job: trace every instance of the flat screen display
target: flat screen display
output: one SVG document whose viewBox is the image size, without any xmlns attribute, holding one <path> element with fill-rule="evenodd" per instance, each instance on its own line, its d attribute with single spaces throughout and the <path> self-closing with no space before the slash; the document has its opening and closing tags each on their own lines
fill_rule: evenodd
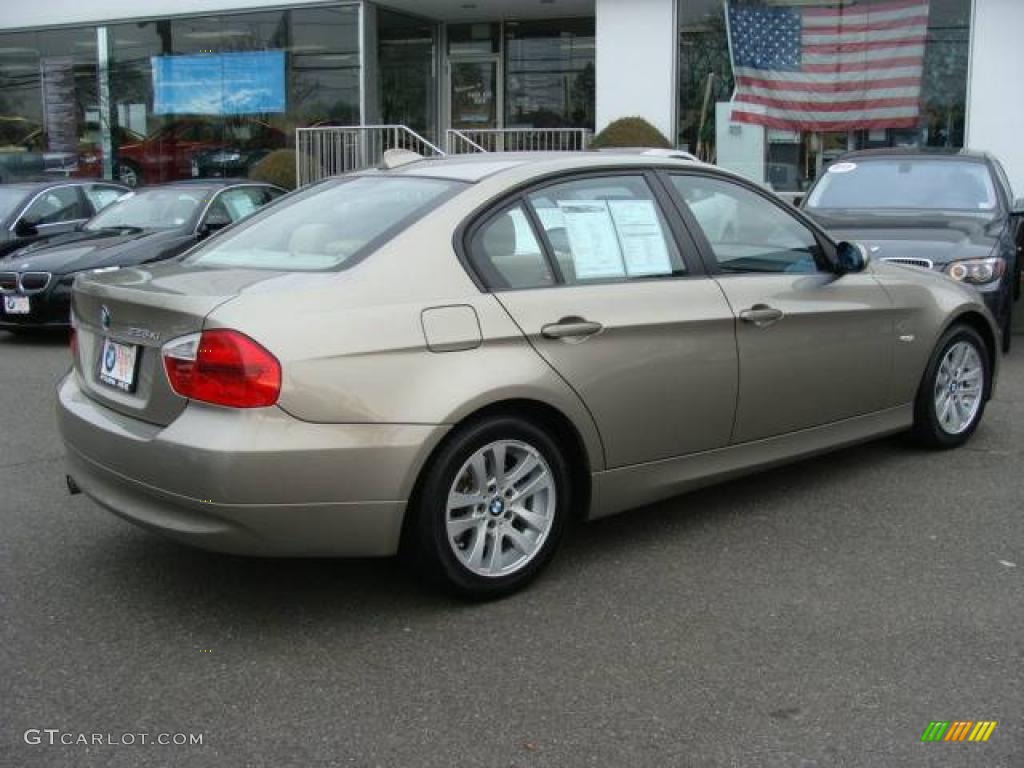
<svg viewBox="0 0 1024 768">
<path fill-rule="evenodd" d="M 151 57 L 154 101 L 154 113 L 158 115 L 234 115 L 260 113 L 280 113 L 286 111 L 285 60 L 284 51 L 242 52 Z"/>
</svg>

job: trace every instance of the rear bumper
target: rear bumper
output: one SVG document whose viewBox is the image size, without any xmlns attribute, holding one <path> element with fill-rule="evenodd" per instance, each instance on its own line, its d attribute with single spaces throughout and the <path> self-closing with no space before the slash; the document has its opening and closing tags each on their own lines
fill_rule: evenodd
<svg viewBox="0 0 1024 768">
<path fill-rule="evenodd" d="M 127 417 L 92 401 L 80 390 L 73 372 L 59 385 L 58 422 L 67 451 L 68 471 L 82 491 L 99 505 L 140 526 L 191 545 L 236 554 L 275 556 L 388 556 L 397 551 L 406 504 L 420 466 L 448 428 L 422 425 L 314 424 L 298 421 L 277 408 L 238 411 L 191 403 L 174 422 L 164 428 Z"/>
</svg>

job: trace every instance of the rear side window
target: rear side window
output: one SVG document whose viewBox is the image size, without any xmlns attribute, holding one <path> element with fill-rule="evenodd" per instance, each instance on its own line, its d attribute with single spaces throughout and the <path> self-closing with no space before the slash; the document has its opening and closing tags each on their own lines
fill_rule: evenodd
<svg viewBox="0 0 1024 768">
<path fill-rule="evenodd" d="M 345 268 L 355 263 L 362 255 L 404 229 L 417 219 L 463 188 L 460 182 L 423 178 L 366 176 L 318 185 L 253 215 L 243 224 L 197 250 L 187 259 L 188 263 L 209 266 L 243 267 L 297 271 L 310 271 Z"/>
<path fill-rule="evenodd" d="M 574 284 L 669 276 L 684 274 L 686 270 L 669 228 L 645 179 L 640 176 L 615 175 L 576 180 L 543 188 L 528 197 L 554 254 L 558 268 L 565 283 Z"/>
<path fill-rule="evenodd" d="M 516 205 L 497 214 L 483 224 L 472 239 L 471 252 L 475 268 L 493 290 L 510 290 L 543 287 L 553 285 L 555 280 L 541 246 L 537 239 L 521 205 Z"/>
</svg>

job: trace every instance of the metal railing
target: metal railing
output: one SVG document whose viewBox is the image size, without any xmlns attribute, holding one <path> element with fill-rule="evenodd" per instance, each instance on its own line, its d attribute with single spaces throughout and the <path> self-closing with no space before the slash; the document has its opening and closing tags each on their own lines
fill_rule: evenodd
<svg viewBox="0 0 1024 768">
<path fill-rule="evenodd" d="M 456 154 L 480 152 L 557 151 L 581 151 L 587 149 L 592 135 L 590 130 L 579 128 L 506 128 L 504 129 L 447 129 L 446 134 L 446 146 L 448 154 Z"/>
<path fill-rule="evenodd" d="M 444 156 L 445 152 L 405 125 L 367 125 L 296 128 L 296 185 L 301 186 L 329 177 L 379 164 L 385 151 L 392 149 L 404 149 L 416 152 L 424 156 Z"/>
</svg>

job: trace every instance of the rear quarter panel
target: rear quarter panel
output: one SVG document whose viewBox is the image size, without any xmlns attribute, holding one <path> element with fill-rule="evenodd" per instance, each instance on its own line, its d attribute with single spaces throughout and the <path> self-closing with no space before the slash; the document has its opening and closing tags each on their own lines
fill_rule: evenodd
<svg viewBox="0 0 1024 768">
<path fill-rule="evenodd" d="M 458 261 L 452 245 L 453 214 L 427 217 L 361 262 L 341 272 L 294 275 L 294 289 L 279 281 L 267 284 L 267 291 L 251 290 L 216 309 L 207 320 L 207 326 L 240 329 L 268 348 L 282 363 L 283 382 L 279 406 L 297 419 L 316 423 L 457 424 L 477 410 L 505 400 L 530 398 L 558 409 L 575 425 L 587 450 L 593 470 L 604 468 L 604 453 L 593 419 L 572 388 L 535 352 L 495 297 L 479 291 Z M 473 348 L 454 351 L 430 351 L 424 333 L 423 310 L 455 306 L 472 307 L 479 323 L 481 343 Z"/>
</svg>

